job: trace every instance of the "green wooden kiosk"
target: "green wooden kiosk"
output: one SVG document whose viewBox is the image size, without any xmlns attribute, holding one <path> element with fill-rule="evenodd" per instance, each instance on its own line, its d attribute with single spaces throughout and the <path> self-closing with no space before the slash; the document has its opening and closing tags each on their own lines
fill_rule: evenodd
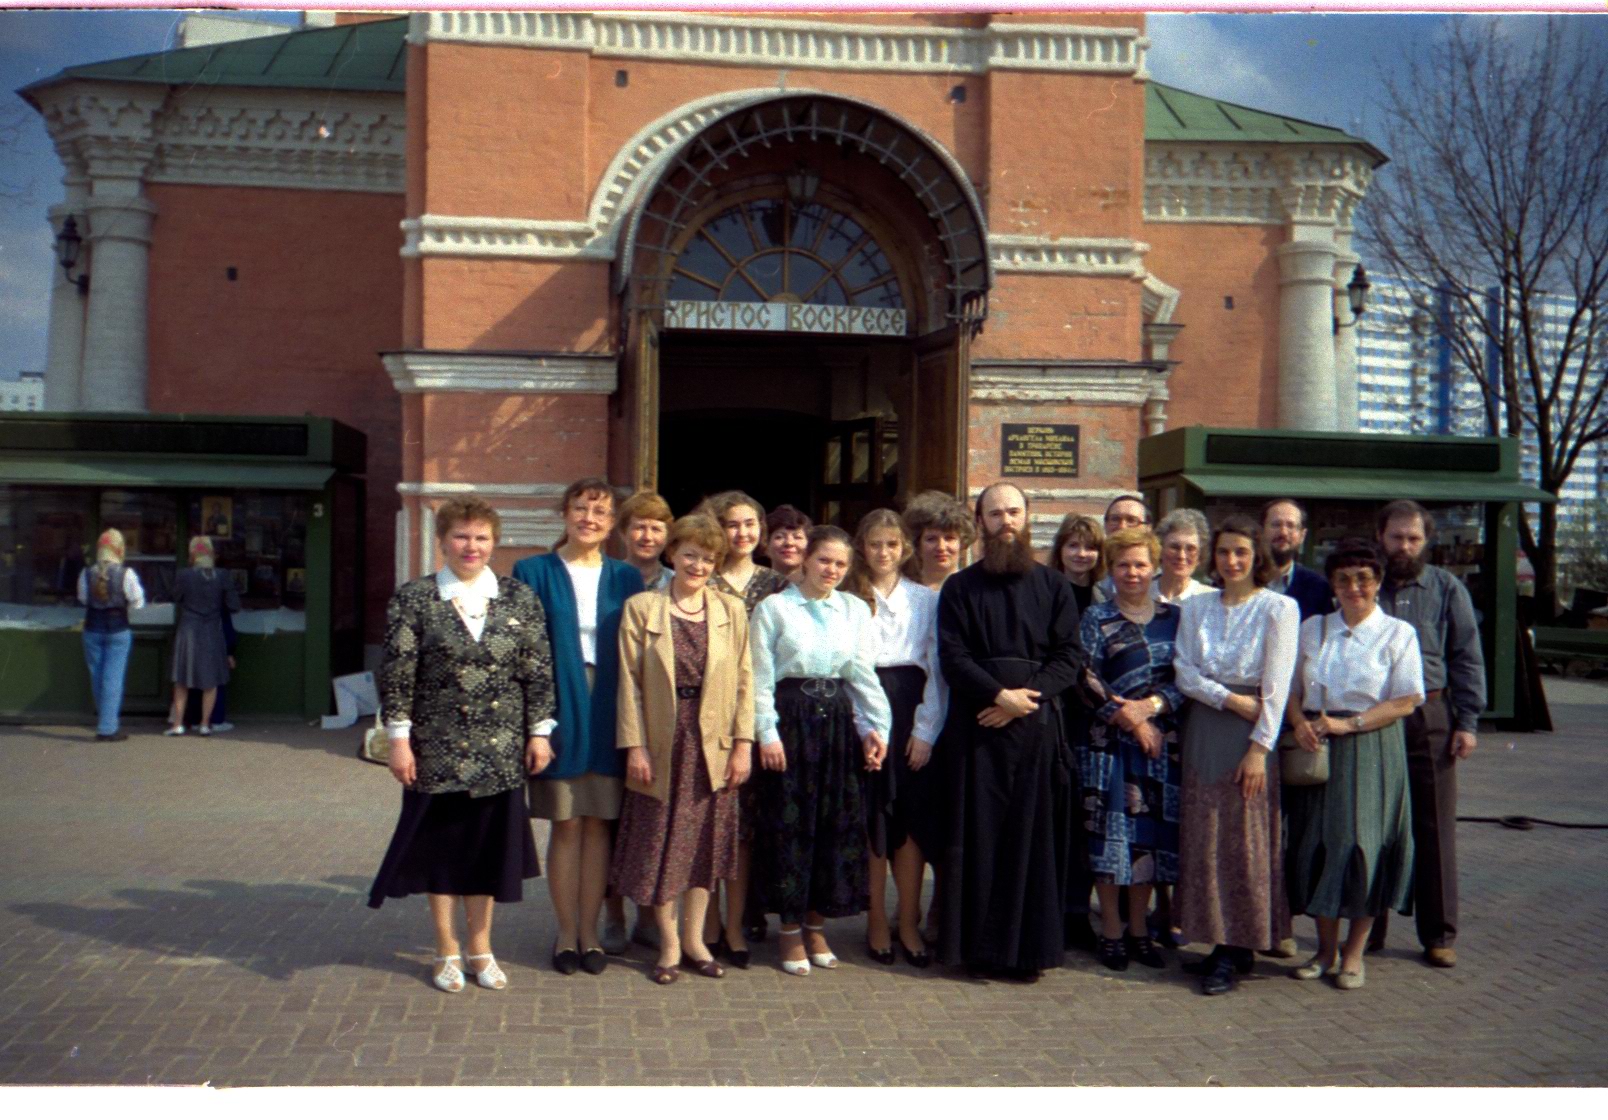
<svg viewBox="0 0 1608 1120">
<path fill-rule="evenodd" d="M 187 559 L 189 538 L 204 533 L 212 538 L 219 574 L 234 581 L 245 608 L 232 619 L 239 636 L 229 700 L 232 715 L 311 718 L 330 709 L 330 677 L 362 668 L 365 437 L 360 431 L 326 418 L 66 413 L 0 413 L 0 720 L 81 720 L 94 718 L 81 642 L 83 610 L 76 601 L 77 574 L 93 559 L 94 540 L 105 526 L 116 526 L 126 536 L 128 565 L 139 574 L 149 605 L 131 614 L 135 637 L 127 678 L 124 715 L 161 714 L 169 703 L 174 576 Z"/>
<path fill-rule="evenodd" d="M 1143 439 L 1138 452 L 1140 488 L 1158 518 L 1178 507 L 1198 508 L 1212 521 L 1236 511 L 1259 517 L 1262 503 L 1275 498 L 1294 498 L 1307 509 L 1309 530 L 1302 562 L 1319 568 L 1336 541 L 1348 536 L 1374 537 L 1374 516 L 1380 505 L 1410 497 L 1432 511 L 1440 525 L 1428 559 L 1465 579 L 1479 614 L 1488 673 L 1488 719 L 1514 716 L 1518 637 L 1516 629 L 1517 503 L 1552 502 L 1554 497 L 1521 481 L 1517 439 L 1415 436 L 1186 427 Z"/>
</svg>

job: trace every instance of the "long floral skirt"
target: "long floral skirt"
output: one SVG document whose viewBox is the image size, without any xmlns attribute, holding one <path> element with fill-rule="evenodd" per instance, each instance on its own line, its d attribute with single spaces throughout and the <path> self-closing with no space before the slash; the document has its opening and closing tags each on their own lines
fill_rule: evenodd
<svg viewBox="0 0 1608 1120">
<path fill-rule="evenodd" d="M 778 733 L 786 755 L 786 770 L 777 773 L 756 766 L 753 777 L 755 810 L 751 891 L 762 913 L 777 913 L 784 924 L 799 923 L 810 910 L 827 917 L 845 917 L 866 911 L 869 902 L 866 831 L 860 775 L 864 762 L 847 688 L 839 681 L 831 695 L 807 695 L 798 679 L 788 678 L 776 685 Z"/>
<path fill-rule="evenodd" d="M 1248 801 L 1234 778 L 1250 744 L 1251 723 L 1231 713 L 1197 703 L 1187 707 L 1183 731 L 1179 878 L 1173 913 L 1188 941 L 1266 951 L 1290 935 L 1291 919 L 1285 890 L 1280 825 L 1280 788 L 1277 751 L 1268 752 L 1266 789 Z"/>
</svg>

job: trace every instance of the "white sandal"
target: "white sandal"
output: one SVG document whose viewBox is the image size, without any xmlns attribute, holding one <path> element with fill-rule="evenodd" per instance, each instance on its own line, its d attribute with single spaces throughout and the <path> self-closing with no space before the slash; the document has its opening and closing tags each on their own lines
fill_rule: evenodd
<svg viewBox="0 0 1608 1120">
<path fill-rule="evenodd" d="M 839 962 L 837 957 L 831 952 L 809 954 L 809 959 L 817 967 L 825 969 L 835 969 Z M 801 931 L 824 933 L 824 924 L 812 926 L 806 923 L 801 923 Z"/>
<path fill-rule="evenodd" d="M 492 990 L 501 990 L 507 987 L 507 978 L 496 962 L 493 953 L 470 955 L 464 959 L 469 963 L 482 960 L 490 962 L 484 968 L 468 970 L 468 975 L 473 976 L 481 987 Z"/>
<path fill-rule="evenodd" d="M 780 962 L 782 969 L 790 975 L 799 976 L 809 976 L 811 969 L 811 963 L 809 959 L 793 960 L 782 958 Z M 778 931 L 778 937 L 798 937 L 802 948 L 803 928 L 790 931 L 782 929 Z"/>
<path fill-rule="evenodd" d="M 436 957 L 432 960 L 440 966 L 433 975 L 434 986 L 445 992 L 452 993 L 461 992 L 465 986 L 464 975 L 458 963 L 461 959 L 459 953 L 443 957 Z"/>
</svg>

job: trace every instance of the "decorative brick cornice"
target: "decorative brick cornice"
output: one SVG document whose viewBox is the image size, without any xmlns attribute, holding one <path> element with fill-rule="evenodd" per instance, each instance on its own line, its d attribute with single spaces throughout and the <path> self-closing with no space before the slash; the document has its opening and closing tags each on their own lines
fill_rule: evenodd
<svg viewBox="0 0 1608 1120">
<path fill-rule="evenodd" d="M 157 182 L 403 193 L 406 140 L 404 105 L 400 95 L 195 87 L 169 93 L 165 87 L 78 81 L 38 92 L 39 109 L 69 178 L 149 180 Z"/>
<path fill-rule="evenodd" d="M 1134 29 L 1048 24 L 999 24 L 980 29 L 848 24 L 822 21 L 733 17 L 697 13 L 421 12 L 412 15 L 408 40 L 415 45 L 440 42 L 587 52 L 601 57 L 690 62 L 712 65 L 958 74 L 979 74 L 1004 69 L 1142 76 L 1148 41 Z"/>
<path fill-rule="evenodd" d="M 1360 147 L 1344 145 L 1304 145 L 1150 142 L 1145 147 L 1145 216 L 1147 221 L 1264 224 L 1280 225 L 1290 222 L 1313 222 L 1348 226 L 1373 177 L 1373 159 Z"/>
<path fill-rule="evenodd" d="M 500 354 L 467 352 L 411 351 L 383 354 L 384 365 L 398 392 L 486 391 L 507 393 L 564 394 L 611 394 L 617 385 L 617 360 L 610 354 Z"/>
<path fill-rule="evenodd" d="M 995 233 L 988 237 L 995 272 L 1032 273 L 1139 278 L 1145 275 L 1142 257 L 1150 249 L 1146 243 L 1121 238 L 1042 238 L 1025 235 Z"/>
<path fill-rule="evenodd" d="M 1040 360 L 997 360 L 979 359 L 973 361 L 970 380 L 973 399 L 981 401 L 1003 401 L 1140 406 L 1164 388 L 1167 371 L 1151 365 L 1135 363 Z"/>
</svg>

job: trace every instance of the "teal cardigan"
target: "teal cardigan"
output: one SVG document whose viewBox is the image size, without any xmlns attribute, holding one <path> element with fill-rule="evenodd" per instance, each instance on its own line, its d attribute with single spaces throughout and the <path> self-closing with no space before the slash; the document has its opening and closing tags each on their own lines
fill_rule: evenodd
<svg viewBox="0 0 1608 1120">
<path fill-rule="evenodd" d="M 604 556 L 598 596 L 597 659 L 594 688 L 588 693 L 573 585 L 561 558 L 554 552 L 523 559 L 514 566 L 512 577 L 530 586 L 543 605 L 554 667 L 557 727 L 551 739 L 555 759 L 536 779 L 568 779 L 591 773 L 617 777 L 624 776 L 624 761 L 616 747 L 616 698 L 619 676 L 618 632 L 626 599 L 645 590 L 639 570 L 629 564 Z"/>
</svg>

